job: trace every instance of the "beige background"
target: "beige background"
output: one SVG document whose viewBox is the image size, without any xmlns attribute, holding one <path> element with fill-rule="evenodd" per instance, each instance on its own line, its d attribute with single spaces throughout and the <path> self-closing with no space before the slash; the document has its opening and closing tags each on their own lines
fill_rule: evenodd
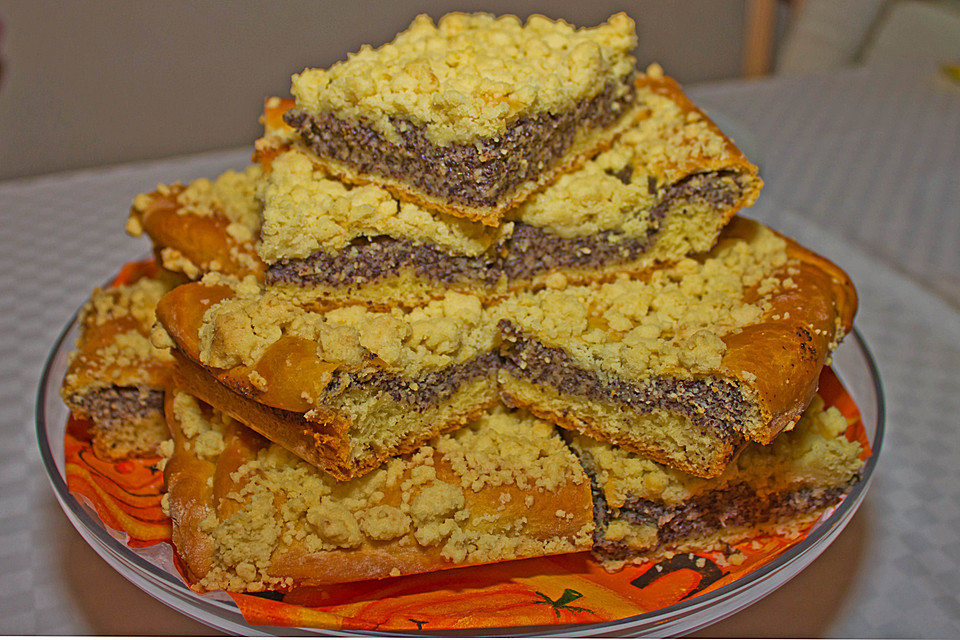
<svg viewBox="0 0 960 640">
<path fill-rule="evenodd" d="M 257 118 L 264 96 L 289 93 L 289 76 L 307 66 L 328 66 L 365 43 L 383 44 L 421 11 L 436 17 L 453 10 L 484 10 L 496 13 L 541 13 L 582 26 L 594 25 L 617 11 L 624 10 L 637 21 L 639 40 L 637 56 L 642 66 L 654 60 L 685 84 L 739 75 L 744 12 L 744 0 L 559 0 L 555 1 L 463 0 L 423 0 L 415 3 L 370 0 L 257 2 L 250 0 L 226 2 L 89 0 L 81 2 L 46 0 L 0 0 L 0 60 L 0 180 L 251 144 L 259 130 Z"/>
</svg>

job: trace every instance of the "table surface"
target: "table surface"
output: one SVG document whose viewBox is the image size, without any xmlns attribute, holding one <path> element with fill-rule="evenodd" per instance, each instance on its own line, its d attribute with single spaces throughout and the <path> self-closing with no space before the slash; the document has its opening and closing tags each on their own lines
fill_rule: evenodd
<svg viewBox="0 0 960 640">
<path fill-rule="evenodd" d="M 688 94 L 728 129 L 759 166 L 766 185 L 757 204 L 746 213 L 792 236 L 846 268 L 856 284 L 862 301 L 856 323 L 877 359 L 886 396 L 886 438 L 874 482 L 859 512 L 832 546 L 788 584 L 747 609 L 697 633 L 714 637 L 957 637 L 960 633 L 960 341 L 960 86 L 943 75 L 934 61 L 839 70 L 828 74 L 717 83 L 688 88 Z M 205 634 L 213 631 L 153 600 L 115 572 L 88 547 L 61 512 L 42 467 L 35 439 L 34 406 L 41 367 L 59 331 L 95 286 L 109 278 L 123 262 L 143 256 L 149 249 L 143 241 L 126 236 L 123 227 L 131 198 L 161 182 L 185 181 L 245 165 L 250 149 L 235 150 L 0 183 L 0 355 L 3 359 L 0 411 L 0 634 Z"/>
</svg>

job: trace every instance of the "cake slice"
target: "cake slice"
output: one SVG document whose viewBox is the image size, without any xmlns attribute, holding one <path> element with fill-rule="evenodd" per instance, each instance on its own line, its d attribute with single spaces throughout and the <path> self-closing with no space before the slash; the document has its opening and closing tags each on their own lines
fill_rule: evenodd
<svg viewBox="0 0 960 640">
<path fill-rule="evenodd" d="M 836 408 L 825 408 L 822 399 L 817 395 L 792 430 L 782 433 L 769 445 L 750 443 L 719 477 L 705 480 L 657 463 L 649 459 L 580 434 L 570 433 L 570 443 L 591 479 L 594 495 L 595 538 L 594 555 L 612 572 L 627 563 L 640 564 L 684 553 L 717 551 L 765 533 L 795 537 L 828 508 L 837 504 L 858 479 L 865 451 L 859 442 L 846 438 L 848 423 Z"/>
<path fill-rule="evenodd" d="M 302 306 L 318 308 L 346 303 L 415 305 L 444 295 L 448 291 L 460 291 L 486 298 L 505 289 L 496 265 L 497 254 L 507 240 L 513 224 L 493 227 L 433 211 L 397 199 L 384 189 L 373 185 L 351 186 L 334 179 L 315 167 L 306 153 L 296 148 L 286 151 L 273 160 L 265 178 L 264 199 L 264 225 L 258 253 L 267 266 L 265 280 L 269 286 Z"/>
<path fill-rule="evenodd" d="M 149 337 L 155 318 L 155 309 L 159 299 L 181 281 L 178 275 L 151 267 L 148 272 L 129 284 L 95 290 L 81 310 L 77 321 L 81 330 L 60 388 L 61 395 L 72 414 L 89 422 L 91 439 L 95 452 L 106 459 L 122 459 L 133 456 L 156 455 L 160 443 L 169 437 L 163 414 L 163 393 L 172 369 L 172 359 L 168 350 L 153 347 Z"/>
<path fill-rule="evenodd" d="M 495 410 L 453 433 L 440 436 L 403 457 L 392 458 L 362 478 L 339 482 L 179 388 L 168 396 L 167 413 L 174 437 L 173 452 L 163 471 L 168 488 L 167 503 L 173 524 L 172 541 L 190 587 L 199 592 L 224 589 L 236 592 L 285 591 L 298 587 L 387 577 L 590 549 L 593 529 L 590 484 L 577 461 L 551 425 L 524 414 Z"/>
<path fill-rule="evenodd" d="M 504 221 L 496 229 L 401 200 L 375 185 L 352 187 L 330 176 L 296 140 L 295 132 L 283 122 L 283 114 L 293 106 L 292 100 L 268 99 L 264 113 L 265 135 L 257 141 L 257 158 L 263 168 L 263 227 L 258 253 L 267 265 L 266 282 L 305 307 L 347 302 L 415 304 L 453 289 L 491 299 L 510 291 L 567 283 L 575 284 L 608 279 L 620 273 L 639 273 L 653 265 L 710 249 L 722 228 L 738 210 L 753 203 L 762 185 L 756 169 L 718 128 L 685 97 L 678 84 L 653 66 L 635 81 L 640 120 L 620 137 L 610 150 L 597 155 L 505 214 Z"/>
<path fill-rule="evenodd" d="M 747 440 L 768 444 L 780 432 L 791 427 L 814 395 L 820 370 L 839 341 L 851 327 L 856 305 L 856 294 L 847 276 L 836 266 L 758 223 L 735 217 L 712 252 L 646 273 L 643 278 L 623 278 L 607 284 L 516 294 L 492 310 L 503 333 L 500 387 L 505 401 L 568 427 L 701 477 L 717 477 Z"/>
<path fill-rule="evenodd" d="M 178 287 L 160 301 L 157 313 L 160 324 L 154 338 L 158 345 L 171 346 L 178 362 L 177 379 L 204 401 L 208 402 L 338 478 L 347 479 L 364 474 L 392 456 L 414 450 L 431 437 L 458 428 L 496 403 L 497 329 L 476 297 L 453 293 L 420 308 L 375 311 L 359 306 L 343 307 L 320 313 L 307 311 L 262 288 L 251 275 L 242 280 L 209 273 L 202 281 Z"/>
<path fill-rule="evenodd" d="M 182 273 L 192 280 L 214 271 L 237 276 L 252 274 L 262 278 L 264 266 L 256 251 L 260 228 L 260 208 L 257 192 L 261 171 L 259 166 L 253 165 L 242 171 L 226 171 L 215 179 L 199 178 L 187 184 L 158 185 L 155 191 L 138 195 L 134 200 L 126 226 L 127 232 L 136 237 L 145 235 L 151 240 L 157 260 L 168 270 Z"/>
<path fill-rule="evenodd" d="M 554 183 L 506 215 L 515 225 L 501 267 L 511 290 L 554 285 L 557 281 L 575 284 L 594 282 L 625 273 L 638 274 L 651 267 L 711 249 L 723 228 L 740 209 L 753 205 L 763 185 L 757 170 L 727 136 L 685 96 L 680 86 L 653 64 L 636 80 L 636 100 L 640 113 L 638 122 L 626 131 L 609 150 L 595 156 L 580 169 L 560 176 Z"/>
<path fill-rule="evenodd" d="M 637 41 L 633 21 L 621 12 L 597 27 L 577 29 L 566 23 L 534 15 L 524 24 L 516 16 L 452 13 L 435 23 L 423 14 L 391 42 L 376 49 L 367 46 L 328 69 L 307 69 L 293 77 L 291 90 L 297 105 L 286 117 L 327 171 L 348 182 L 379 184 L 400 197 L 433 209 L 495 226 L 505 212 L 554 179 L 606 147 L 635 119 L 634 57 L 630 54 Z"/>
</svg>

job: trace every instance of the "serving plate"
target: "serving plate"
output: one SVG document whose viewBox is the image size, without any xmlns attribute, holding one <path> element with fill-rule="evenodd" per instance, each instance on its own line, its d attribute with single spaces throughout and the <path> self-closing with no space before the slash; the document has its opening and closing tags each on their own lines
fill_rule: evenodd
<svg viewBox="0 0 960 640">
<path fill-rule="evenodd" d="M 509 636 L 586 636 L 620 634 L 643 636 L 674 636 L 689 633 L 728 617 L 780 587 L 818 557 L 833 541 L 852 518 L 867 492 L 880 453 L 884 431 L 884 404 L 879 374 L 863 337 L 855 328 L 834 354 L 832 367 L 859 409 L 872 452 L 859 481 L 839 505 L 826 513 L 802 541 L 789 547 L 771 561 L 724 586 L 685 599 L 676 604 L 606 623 L 503 628 L 456 629 L 457 635 Z M 68 412 L 57 392 L 67 366 L 69 353 L 80 330 L 75 316 L 61 333 L 46 362 L 39 387 L 36 408 L 37 437 L 42 459 L 57 499 L 71 523 L 96 553 L 133 584 L 172 608 L 211 627 L 234 635 L 398 635 L 398 632 L 344 631 L 249 625 L 232 598 L 223 592 L 198 595 L 187 587 L 174 566 L 171 547 L 165 543 L 134 549 L 126 544 L 127 535 L 105 525 L 87 500 L 67 490 L 64 438 Z"/>
</svg>

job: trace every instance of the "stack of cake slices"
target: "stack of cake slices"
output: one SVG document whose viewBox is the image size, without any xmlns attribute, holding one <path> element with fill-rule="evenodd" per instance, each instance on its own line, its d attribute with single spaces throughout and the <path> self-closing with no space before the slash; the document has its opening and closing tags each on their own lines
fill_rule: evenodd
<svg viewBox="0 0 960 640">
<path fill-rule="evenodd" d="M 166 377 L 134 385 L 110 377 L 109 367 L 68 375 L 64 393 L 74 411 L 94 413 L 78 381 L 95 378 L 114 395 L 161 386 L 171 440 L 163 444 L 174 545 L 193 589 L 257 591 L 389 576 L 590 549 L 610 568 L 694 550 L 705 551 L 770 529 L 798 531 L 839 499 L 859 474 L 861 446 L 847 440 L 845 419 L 816 399 L 818 376 L 851 324 L 857 300 L 849 279 L 833 264 L 737 212 L 755 201 L 762 185 L 756 168 L 657 65 L 636 71 L 634 24 L 622 13 L 591 29 L 535 17 L 450 14 L 436 23 L 423 15 L 382 48 L 365 48 L 327 69 L 308 69 L 292 78 L 292 99 L 268 98 L 252 166 L 208 180 L 165 186 L 135 199 L 126 229 L 151 238 L 159 274 L 182 278 L 151 299 L 152 355 Z M 107 308 L 94 300 L 86 312 L 79 348 L 105 352 L 94 329 Z"/>
</svg>

